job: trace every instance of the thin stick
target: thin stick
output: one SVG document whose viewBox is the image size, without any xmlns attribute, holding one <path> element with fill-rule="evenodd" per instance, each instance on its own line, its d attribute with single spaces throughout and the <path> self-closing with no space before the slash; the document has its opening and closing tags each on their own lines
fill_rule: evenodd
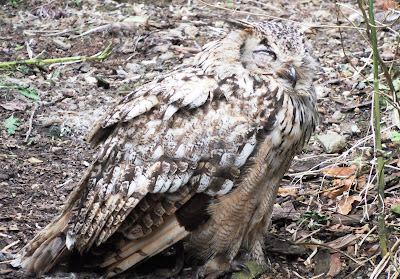
<svg viewBox="0 0 400 279">
<path fill-rule="evenodd" d="M 107 47 L 101 54 L 100 56 L 96 57 L 79 56 L 73 57 L 65 57 L 61 58 L 45 59 L 43 60 L 34 58 L 25 60 L 17 61 L 4 62 L 0 62 L 0 68 L 3 68 L 15 66 L 23 64 L 51 64 L 56 63 L 73 61 L 82 60 L 103 60 L 109 56 L 112 52 L 112 44 L 110 43 Z"/>
<path fill-rule="evenodd" d="M 28 140 L 30 136 L 32 130 L 33 122 L 34 115 L 38 107 L 38 106 L 39 105 L 35 104 L 30 117 L 29 122 L 29 128 L 26 135 L 25 142 L 28 142 Z"/>
<path fill-rule="evenodd" d="M 268 15 L 264 13 L 264 14 L 251 13 L 251 12 L 236 10 L 228 8 L 223 7 L 219 7 L 219 6 L 207 3 L 201 0 L 196 0 L 202 4 L 203 4 L 212 8 L 228 11 L 234 13 L 244 14 L 256 16 L 284 21 L 293 23 L 299 25 L 311 28 L 337 28 L 358 29 L 362 29 L 362 28 L 351 26 L 346 26 L 326 25 L 322 25 L 308 24 L 299 22 L 276 16 Z"/>
<path fill-rule="evenodd" d="M 7 252 L 8 249 L 16 245 L 21 241 L 19 240 L 17 240 L 15 241 L 1 249 L 0 252 L 0 253 L 4 253 L 5 254 L 10 252 Z"/>
</svg>

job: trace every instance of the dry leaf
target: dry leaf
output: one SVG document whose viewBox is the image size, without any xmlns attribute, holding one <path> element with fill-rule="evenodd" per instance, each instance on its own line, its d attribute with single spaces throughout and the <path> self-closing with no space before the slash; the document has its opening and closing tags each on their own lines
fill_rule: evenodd
<svg viewBox="0 0 400 279">
<path fill-rule="evenodd" d="M 370 231 L 369 225 L 367 224 L 364 225 L 364 226 L 355 230 L 355 233 L 358 234 L 363 234 Z"/>
<path fill-rule="evenodd" d="M 42 163 L 43 161 L 34 157 L 30 157 L 27 161 L 33 164 L 38 163 Z"/>
<path fill-rule="evenodd" d="M 329 271 L 327 275 L 330 276 L 335 276 L 339 274 L 341 270 L 341 265 L 342 267 L 340 260 L 340 253 L 335 253 L 331 255 L 330 267 Z"/>
<path fill-rule="evenodd" d="M 298 190 L 294 188 L 289 188 L 279 187 L 278 192 L 278 196 L 282 196 L 284 197 L 289 195 L 296 196 L 297 196 Z"/>
<path fill-rule="evenodd" d="M 391 9 L 395 9 L 399 8 L 399 4 L 392 0 L 377 0 L 376 3 L 377 7 L 382 9 L 385 10 Z"/>
<path fill-rule="evenodd" d="M 352 175 L 356 173 L 357 169 L 357 167 L 355 166 L 352 166 L 348 167 L 333 167 L 326 169 L 322 170 L 322 172 L 325 176 L 329 177 L 338 178 L 347 178 Z"/>
<path fill-rule="evenodd" d="M 14 111 L 25 111 L 27 105 L 25 103 L 13 101 L 14 102 L 9 102 L 2 104 L 0 104 L 0 106 L 7 110 Z"/>
<path fill-rule="evenodd" d="M 334 240 L 327 243 L 324 243 L 328 246 L 335 249 L 340 249 L 347 246 L 355 243 L 355 241 L 358 237 L 358 236 L 351 234 L 347 234 L 347 235 L 340 237 Z"/>
<path fill-rule="evenodd" d="M 367 179 L 366 175 L 363 175 L 357 178 L 357 190 L 362 191 L 365 187 L 367 184 Z"/>
<path fill-rule="evenodd" d="M 337 212 L 341 214 L 345 215 L 349 214 L 352 209 L 352 204 L 356 201 L 361 201 L 363 197 L 356 195 L 346 198 L 343 198 L 340 202 L 338 206 Z"/>
<path fill-rule="evenodd" d="M 332 184 L 333 189 L 334 188 L 339 188 L 334 190 L 325 192 L 324 195 L 325 196 L 329 197 L 330 199 L 334 199 L 345 192 L 347 192 L 355 180 L 355 176 L 350 177 L 352 178 L 341 180 L 343 179 L 335 179 Z"/>
<path fill-rule="evenodd" d="M 332 232 L 342 233 L 343 232 L 348 232 L 352 231 L 353 228 L 349 226 L 341 224 L 334 224 L 336 225 L 332 225 L 326 229 Z"/>
</svg>

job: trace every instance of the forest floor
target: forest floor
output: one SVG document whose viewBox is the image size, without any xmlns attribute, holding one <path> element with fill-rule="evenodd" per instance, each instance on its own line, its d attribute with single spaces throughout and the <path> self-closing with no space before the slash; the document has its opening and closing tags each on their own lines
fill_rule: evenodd
<svg viewBox="0 0 400 279">
<path fill-rule="evenodd" d="M 21 60 L 37 57 L 44 59 L 93 55 L 103 52 L 111 42 L 113 53 L 103 61 L 91 60 L 35 65 L 19 64 L 11 68 L 0 68 L 0 278 L 28 278 L 22 271 L 12 268 L 8 263 L 23 246 L 57 214 L 76 183 L 96 152 L 88 146 L 85 137 L 92 126 L 109 108 L 133 89 L 161 74 L 174 69 L 183 63 L 188 63 L 205 43 L 221 37 L 230 29 L 227 19 L 244 18 L 250 21 L 269 20 L 268 15 L 301 23 L 314 47 L 313 55 L 320 60 L 321 67 L 315 79 L 321 123 L 303 153 L 296 157 L 283 182 L 276 201 L 270 235 L 266 243 L 269 265 L 257 278 L 397 278 L 394 262 L 400 267 L 399 249 L 394 249 L 391 259 L 381 257 L 377 225 L 378 206 L 375 171 L 374 144 L 371 126 L 372 74 L 372 51 L 355 28 L 335 29 L 334 25 L 352 26 L 347 20 L 351 20 L 357 27 L 366 28 L 355 1 L 342 2 L 310 0 L 298 1 L 283 0 L 273 1 L 209 1 L 214 7 L 195 1 L 98 1 L 62 0 L 4 1 L 0 2 L 0 62 Z M 400 215 L 393 210 L 400 202 L 399 122 L 393 109 L 383 100 L 381 114 L 383 148 L 385 153 L 385 210 L 387 230 L 391 246 L 400 238 Z M 376 19 L 386 24 L 395 23 L 391 27 L 379 29 L 379 45 L 383 60 L 387 63 L 395 62 L 393 69 L 397 69 L 396 41 L 398 37 L 399 23 L 395 22 L 396 13 L 382 10 L 382 5 L 376 7 Z M 184 268 L 175 278 L 189 277 L 191 266 L 186 264 Z M 51 278 L 76 278 L 65 273 Z M 388 92 L 383 82 L 380 90 Z M 400 83 L 397 76 L 396 85 L 398 89 Z M 120 277 L 129 278 L 129 273 Z"/>
</svg>

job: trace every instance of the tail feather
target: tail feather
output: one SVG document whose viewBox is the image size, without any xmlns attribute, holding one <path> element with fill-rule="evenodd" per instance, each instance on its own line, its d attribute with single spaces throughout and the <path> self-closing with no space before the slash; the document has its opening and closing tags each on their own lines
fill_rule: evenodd
<svg viewBox="0 0 400 279">
<path fill-rule="evenodd" d="M 28 273 L 35 274 L 47 273 L 58 261 L 61 255 L 65 254 L 66 249 L 65 242 L 65 237 L 61 232 L 60 236 L 45 242 L 36 250 L 34 254 L 27 259 L 25 268 Z"/>
<path fill-rule="evenodd" d="M 57 263 L 59 258 L 65 254 L 67 250 L 65 246 L 65 234 L 68 228 L 68 222 L 71 216 L 70 212 L 67 212 L 56 219 L 47 226 L 32 239 L 20 252 L 21 257 L 13 261 L 12 264 L 15 267 L 21 267 L 31 274 L 41 274 L 47 272 Z"/>
<path fill-rule="evenodd" d="M 175 215 L 173 215 L 168 217 L 168 218 L 163 225 L 144 238 L 133 240 L 125 245 L 115 253 L 107 257 L 101 265 L 101 266 L 106 268 L 106 272 L 103 278 L 108 278 L 116 275 L 124 271 L 145 259 L 149 258 L 161 252 L 185 237 L 190 234 L 178 222 Z"/>
</svg>

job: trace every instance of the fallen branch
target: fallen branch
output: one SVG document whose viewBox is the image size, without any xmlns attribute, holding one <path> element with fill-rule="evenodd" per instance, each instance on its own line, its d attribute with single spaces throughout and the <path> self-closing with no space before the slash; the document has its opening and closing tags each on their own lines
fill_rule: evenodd
<svg viewBox="0 0 400 279">
<path fill-rule="evenodd" d="M 112 44 L 110 43 L 104 51 L 98 56 L 90 56 L 92 57 L 85 56 L 67 57 L 59 58 L 47 59 L 41 60 L 43 59 L 38 59 L 37 57 L 30 59 L 18 61 L 0 62 L 0 68 L 12 67 L 18 65 L 38 65 L 47 64 L 60 63 L 73 61 L 86 60 L 103 60 L 107 58 L 112 52 Z"/>
</svg>

